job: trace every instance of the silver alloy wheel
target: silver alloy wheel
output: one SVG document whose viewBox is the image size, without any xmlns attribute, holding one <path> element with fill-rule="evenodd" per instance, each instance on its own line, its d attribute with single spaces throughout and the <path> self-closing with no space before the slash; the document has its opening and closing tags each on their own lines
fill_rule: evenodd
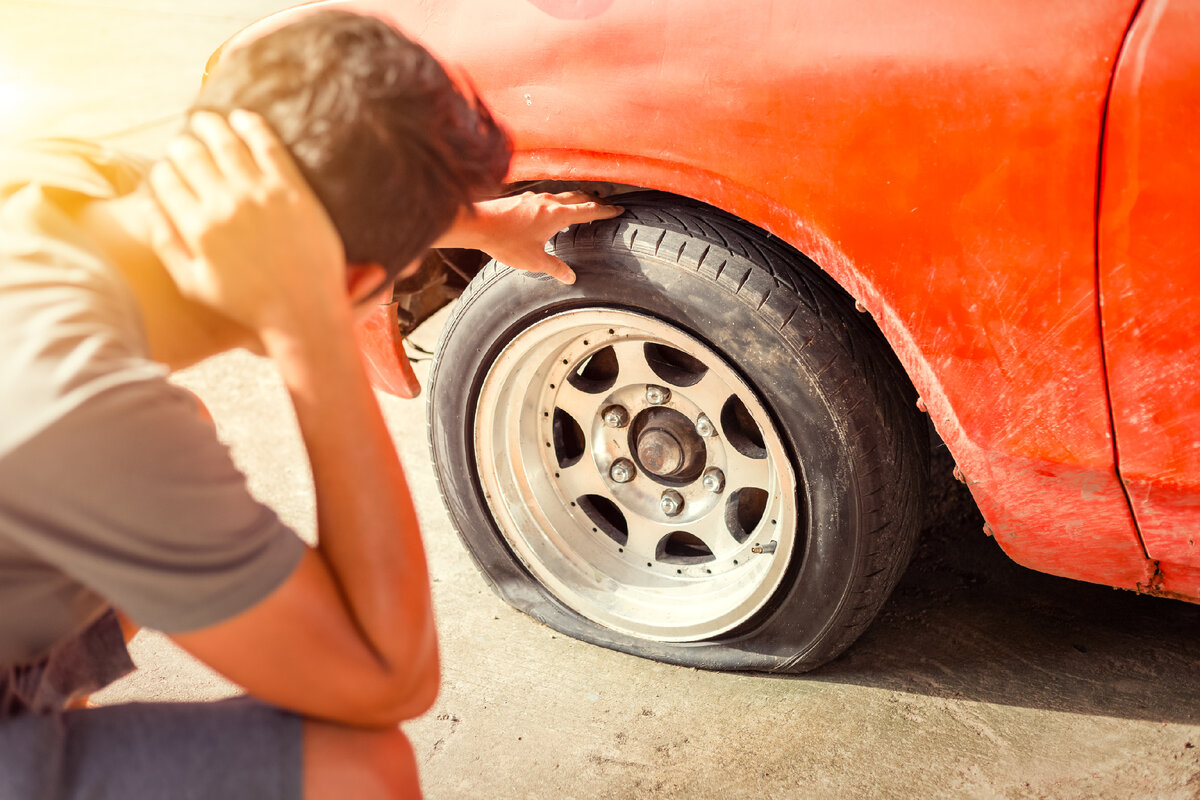
<svg viewBox="0 0 1200 800">
<path fill-rule="evenodd" d="M 728 632 L 753 616 L 777 590 L 793 555 L 799 510 L 796 478 L 776 428 L 753 391 L 721 357 L 686 332 L 649 316 L 616 309 L 583 309 L 560 313 L 536 322 L 509 342 L 493 363 L 480 390 L 475 421 L 475 454 L 488 506 L 506 542 L 530 572 L 559 600 L 584 617 L 624 633 L 661 641 L 700 641 Z"/>
</svg>

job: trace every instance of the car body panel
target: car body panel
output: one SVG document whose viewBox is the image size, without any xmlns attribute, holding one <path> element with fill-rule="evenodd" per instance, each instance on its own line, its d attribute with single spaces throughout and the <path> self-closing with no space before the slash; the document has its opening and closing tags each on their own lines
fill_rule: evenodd
<svg viewBox="0 0 1200 800">
<path fill-rule="evenodd" d="M 1094 212 L 1100 132 L 1108 81 L 1135 3 L 1022 2 L 897 4 L 889 2 L 727 4 L 617 2 L 589 21 L 562 19 L 526 2 L 427 4 L 396 21 L 468 71 L 488 103 L 514 133 L 519 156 L 512 177 L 609 180 L 674 191 L 723 208 L 789 241 L 839 281 L 872 313 L 907 369 L 1000 544 L 1019 562 L 1039 570 L 1132 588 L 1149 585 L 1152 575 L 1114 468 L 1099 332 L 1094 261 Z"/>
<path fill-rule="evenodd" d="M 1096 257 L 1096 213 L 1101 140 L 1109 84 L 1138 0 L 1005 0 L 1001 2 L 853 0 L 740 3 L 688 0 L 369 0 L 304 7 L 342 6 L 380 14 L 419 39 L 441 58 L 464 68 L 487 104 L 513 134 L 516 149 L 511 180 L 611 181 L 682 194 L 719 207 L 794 245 L 846 288 L 873 317 L 900 358 L 1002 548 L 1019 563 L 1049 573 L 1143 591 L 1161 591 L 1161 576 L 1142 546 L 1116 466 L 1101 336 Z"/>
<path fill-rule="evenodd" d="M 405 350 L 397 312 L 397 304 L 393 301 L 373 308 L 356 327 L 356 335 L 372 385 L 380 390 L 404 399 L 410 399 L 419 395 L 421 387 Z"/>
<path fill-rule="evenodd" d="M 1114 78 L 1108 118 L 1099 235 L 1099 255 L 1105 347 L 1121 473 L 1150 557 L 1159 563 L 1161 588 L 1166 593 L 1200 596 L 1200 403 L 1200 263 L 1200 144 L 1196 137 L 1200 112 L 1200 4 L 1178 0 L 1147 0 L 1133 28 Z"/>
</svg>

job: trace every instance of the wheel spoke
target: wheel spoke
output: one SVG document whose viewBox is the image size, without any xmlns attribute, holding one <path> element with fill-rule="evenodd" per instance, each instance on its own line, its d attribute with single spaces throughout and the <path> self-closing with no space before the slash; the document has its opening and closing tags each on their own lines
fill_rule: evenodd
<svg viewBox="0 0 1200 800">
<path fill-rule="evenodd" d="M 662 379 L 654 373 L 645 357 L 645 342 L 638 340 L 626 340 L 611 345 L 617 359 L 619 374 L 618 379 L 621 384 L 626 385 L 638 383 L 653 384 L 659 384 L 663 383 Z"/>
<path fill-rule="evenodd" d="M 773 474 L 770 460 L 766 458 L 751 458 L 742 454 L 732 447 L 726 445 L 725 450 L 727 461 L 725 476 L 726 483 L 725 495 L 742 488 L 756 488 L 769 492 L 777 482 L 777 476 Z"/>
<path fill-rule="evenodd" d="M 700 539 L 709 549 L 714 556 L 719 559 L 726 553 L 740 546 L 730 532 L 725 520 L 724 504 L 718 504 L 715 508 L 701 518 L 694 521 L 683 529 Z"/>
<path fill-rule="evenodd" d="M 730 387 L 719 375 L 710 370 L 695 384 L 686 390 L 689 398 L 699 406 L 716 424 L 720 418 L 722 408 L 731 395 Z"/>
<path fill-rule="evenodd" d="M 642 560 L 646 563 L 652 563 L 657 561 L 657 546 L 662 537 L 671 532 L 669 528 L 659 523 L 644 518 L 631 515 L 627 520 L 628 524 L 628 538 L 625 548 L 626 554 Z"/>
<path fill-rule="evenodd" d="M 582 459 L 573 465 L 556 471 L 555 481 L 562 496 L 570 502 L 586 495 L 595 495 L 608 496 L 608 488 L 599 474 L 592 459 L 586 455 Z"/>
<path fill-rule="evenodd" d="M 557 388 L 557 392 L 554 397 L 555 408 L 560 409 L 574 419 L 583 431 L 586 439 L 590 430 L 593 419 L 599 412 L 603 394 L 592 394 L 576 388 L 569 383 L 565 383 Z"/>
</svg>

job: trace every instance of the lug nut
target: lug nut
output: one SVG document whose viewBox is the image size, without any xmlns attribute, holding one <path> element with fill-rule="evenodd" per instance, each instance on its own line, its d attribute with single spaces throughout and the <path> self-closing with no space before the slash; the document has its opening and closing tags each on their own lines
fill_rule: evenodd
<svg viewBox="0 0 1200 800">
<path fill-rule="evenodd" d="M 629 459 L 624 458 L 620 458 L 612 463 L 610 470 L 610 476 L 616 483 L 626 483 L 632 480 L 635 474 L 635 468 L 633 464 Z"/>
<path fill-rule="evenodd" d="M 696 421 L 695 427 L 700 436 L 707 438 L 714 436 L 717 433 L 715 427 L 709 418 L 706 415 L 700 414 Z"/>
<path fill-rule="evenodd" d="M 623 407 L 619 405 L 613 405 L 604 409 L 603 414 L 603 419 L 606 425 L 611 428 L 623 428 L 629 423 L 629 415 L 627 410 Z"/>
<path fill-rule="evenodd" d="M 684 501 L 682 495 L 678 492 L 674 490 L 665 490 L 661 496 L 660 505 L 661 510 L 669 517 L 677 516 L 682 510 Z"/>
<path fill-rule="evenodd" d="M 723 491 L 725 484 L 725 477 L 723 473 L 720 469 L 714 467 L 705 470 L 702 480 L 702 484 L 706 490 L 717 495 Z"/>
<path fill-rule="evenodd" d="M 651 405 L 662 405 L 666 403 L 670 400 L 671 394 L 670 390 L 664 387 L 653 385 L 647 385 L 646 398 Z"/>
</svg>

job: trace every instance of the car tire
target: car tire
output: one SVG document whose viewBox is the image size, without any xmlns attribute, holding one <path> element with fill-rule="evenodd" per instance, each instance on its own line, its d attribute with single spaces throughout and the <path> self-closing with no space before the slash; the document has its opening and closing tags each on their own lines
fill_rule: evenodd
<svg viewBox="0 0 1200 800">
<path fill-rule="evenodd" d="M 919 527 L 928 438 L 909 381 L 868 316 L 805 256 L 720 211 L 679 198 L 647 193 L 622 197 L 623 216 L 558 233 L 550 248 L 577 271 L 573 286 L 491 262 L 471 282 L 444 326 L 430 381 L 430 445 L 442 495 L 459 535 L 492 588 L 508 603 L 560 632 L 598 645 L 665 662 L 709 669 L 802 672 L 833 659 L 856 639 L 879 611 L 910 559 Z"/>
</svg>

